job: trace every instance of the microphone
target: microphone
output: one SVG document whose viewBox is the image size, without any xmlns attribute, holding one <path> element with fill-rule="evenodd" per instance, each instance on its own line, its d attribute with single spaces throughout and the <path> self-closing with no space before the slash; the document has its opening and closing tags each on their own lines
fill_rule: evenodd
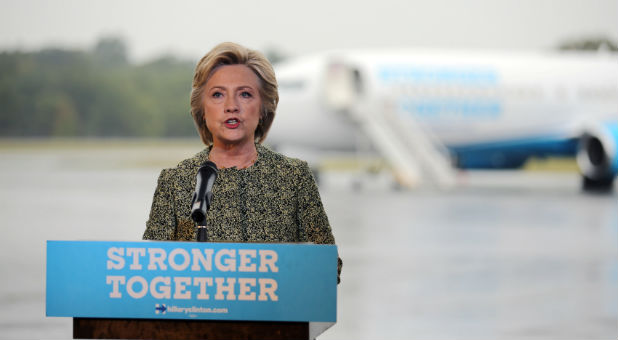
<svg viewBox="0 0 618 340">
<path fill-rule="evenodd" d="M 206 161 L 199 169 L 197 173 L 196 186 L 192 201 L 191 218 L 198 224 L 198 241 L 206 241 L 206 232 L 205 228 L 206 224 L 206 214 L 210 206 L 213 197 L 212 188 L 217 176 L 217 169 L 216 164 L 210 161 Z"/>
</svg>

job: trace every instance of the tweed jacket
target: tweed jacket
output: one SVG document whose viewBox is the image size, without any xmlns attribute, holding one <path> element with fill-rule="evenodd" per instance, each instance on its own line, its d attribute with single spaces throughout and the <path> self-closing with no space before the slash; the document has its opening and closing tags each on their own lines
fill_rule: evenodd
<svg viewBox="0 0 618 340">
<path fill-rule="evenodd" d="M 281 155 L 260 144 L 256 144 L 258 156 L 254 164 L 246 169 L 229 168 L 219 169 L 217 178 L 213 187 L 213 198 L 206 219 L 208 240 L 214 242 L 311 242 L 321 244 L 334 244 L 335 241 L 312 174 L 306 162 Z M 210 149 L 207 148 L 194 156 L 179 163 L 177 167 L 163 170 L 160 174 L 154 195 L 150 215 L 142 238 L 153 240 L 180 240 L 187 241 L 196 240 L 196 225 L 190 217 L 191 202 L 196 182 L 196 175 L 199 168 L 208 158 Z"/>
</svg>

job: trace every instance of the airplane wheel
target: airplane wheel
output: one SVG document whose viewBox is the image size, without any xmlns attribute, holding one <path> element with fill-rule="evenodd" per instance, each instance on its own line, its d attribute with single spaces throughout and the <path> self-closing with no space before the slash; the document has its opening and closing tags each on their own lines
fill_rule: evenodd
<svg viewBox="0 0 618 340">
<path fill-rule="evenodd" d="M 614 181 L 614 178 L 610 178 L 598 180 L 591 179 L 583 175 L 582 189 L 587 192 L 597 192 L 601 193 L 612 192 L 614 187 L 613 185 Z"/>
</svg>

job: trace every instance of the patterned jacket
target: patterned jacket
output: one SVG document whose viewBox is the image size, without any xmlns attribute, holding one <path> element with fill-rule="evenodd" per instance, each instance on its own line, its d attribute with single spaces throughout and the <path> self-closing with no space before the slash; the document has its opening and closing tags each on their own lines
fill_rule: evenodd
<svg viewBox="0 0 618 340">
<path fill-rule="evenodd" d="M 335 241 L 314 180 L 307 163 L 301 160 L 285 157 L 257 143 L 258 157 L 253 165 L 245 169 L 229 168 L 219 169 L 213 189 L 213 198 L 206 219 L 208 242 L 311 242 L 319 244 L 334 244 Z M 207 148 L 194 156 L 179 163 L 177 167 L 162 170 L 154 195 L 150 215 L 143 238 L 147 240 L 167 240 L 196 241 L 196 225 L 190 217 L 191 202 L 196 183 L 196 176 L 199 168 L 208 158 L 210 149 Z M 341 270 L 341 259 L 337 267 Z"/>
</svg>

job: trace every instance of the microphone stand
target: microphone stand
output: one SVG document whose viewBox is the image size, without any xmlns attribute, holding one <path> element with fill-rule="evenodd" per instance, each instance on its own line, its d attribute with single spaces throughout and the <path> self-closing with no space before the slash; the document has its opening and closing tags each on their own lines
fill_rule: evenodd
<svg viewBox="0 0 618 340">
<path fill-rule="evenodd" d="M 210 206 L 210 202 L 212 199 L 212 193 L 208 191 L 205 195 L 205 202 L 202 203 L 203 207 L 203 210 L 194 209 L 191 215 L 192 219 L 196 222 L 197 234 L 197 242 L 207 242 L 207 229 L 206 216 L 205 212 L 207 212 Z M 199 201 L 198 203 L 195 205 L 199 205 Z"/>
<path fill-rule="evenodd" d="M 199 223 L 197 227 L 197 241 L 200 242 L 207 242 L 207 240 L 206 223 Z"/>
</svg>

